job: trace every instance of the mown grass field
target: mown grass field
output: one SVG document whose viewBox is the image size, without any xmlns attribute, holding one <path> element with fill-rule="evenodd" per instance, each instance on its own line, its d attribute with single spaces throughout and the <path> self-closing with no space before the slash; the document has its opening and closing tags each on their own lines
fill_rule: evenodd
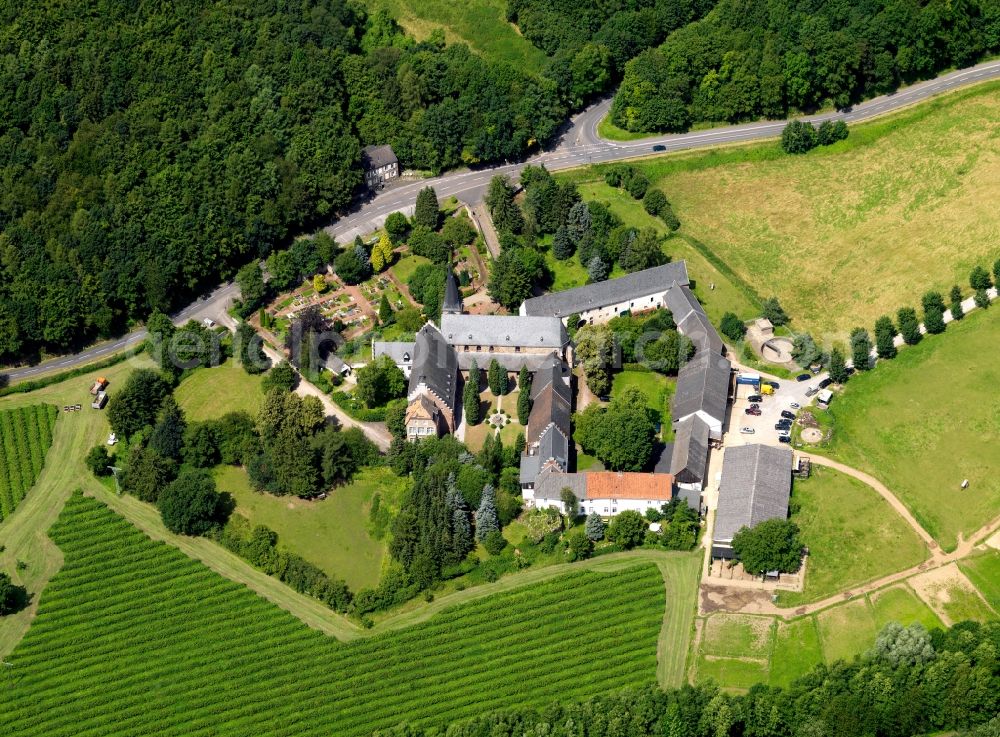
<svg viewBox="0 0 1000 737">
<path fill-rule="evenodd" d="M 730 148 L 649 159 L 639 165 L 666 194 L 682 224 L 681 233 L 703 244 L 763 297 L 777 295 L 799 329 L 844 335 L 857 324 L 870 328 L 878 316 L 919 300 L 919 295 L 930 288 L 944 291 L 957 282 L 967 289 L 970 267 L 1000 258 L 1000 211 L 985 205 L 1000 198 L 1000 85 L 991 83 L 931 100 L 890 117 L 853 127 L 849 140 L 799 156 L 784 155 L 776 143 Z"/>
<path fill-rule="evenodd" d="M 178 386 L 175 392 L 175 398 L 183 410 L 188 421 L 201 421 L 218 418 L 227 413 L 243 410 L 255 416 L 263 403 L 264 395 L 262 388 L 263 375 L 252 376 L 246 373 L 236 360 L 230 359 L 217 367 L 197 369 Z"/>
<path fill-rule="evenodd" d="M 6 659 L 13 665 L 1 674 L 0 705 L 8 735 L 219 734 L 359 735 L 406 720 L 433 726 L 501 706 L 547 703 L 555 698 L 579 698 L 624 686 L 652 683 L 657 677 L 657 640 L 663 624 L 665 589 L 659 570 L 651 564 L 630 565 L 613 573 L 578 572 L 446 609 L 423 623 L 345 644 L 320 634 L 242 587 L 218 576 L 170 546 L 154 542 L 96 500 L 74 494 L 50 533 L 65 555 L 65 563 L 44 593 L 37 617 L 23 642 Z M 525 622 L 530 622 L 533 638 L 524 638 Z"/>
<path fill-rule="evenodd" d="M 387 10 L 407 32 L 419 40 L 424 40 L 437 28 L 442 28 L 448 42 L 462 42 L 489 59 L 506 62 L 528 73 L 538 73 L 547 60 L 544 53 L 520 35 L 515 26 L 505 21 L 506 0 L 475 0 L 459 3 L 442 0 L 368 0 L 369 8 Z"/>
<path fill-rule="evenodd" d="M 237 503 L 237 513 L 246 517 L 254 524 L 263 524 L 278 534 L 280 546 L 303 557 L 329 574 L 344 580 L 354 591 L 377 585 L 385 552 L 385 542 L 371 538 L 368 529 L 368 510 L 374 494 L 379 493 L 384 501 L 397 500 L 408 484 L 408 480 L 397 477 L 387 468 L 362 469 L 351 483 L 336 488 L 323 500 L 302 500 L 296 497 L 280 497 L 257 493 L 250 487 L 246 472 L 241 468 L 220 465 L 215 472 L 218 488 L 233 495 Z"/>
<path fill-rule="evenodd" d="M 52 443 L 52 433 L 58 414 L 57 407 L 50 405 L 38 404 L 0 411 L 0 521 L 10 516 L 31 489 L 42 470 L 49 449 Z"/>
<path fill-rule="evenodd" d="M 996 611 L 1000 613 L 1000 551 L 990 550 L 966 559 L 960 562 L 959 566 L 966 576 Z"/>
<path fill-rule="evenodd" d="M 921 539 L 905 521 L 899 517 L 876 491 L 860 481 L 832 469 L 813 466 L 811 479 L 796 480 L 793 486 L 792 501 L 798 508 L 791 518 L 801 528 L 801 538 L 809 550 L 804 592 L 779 592 L 778 604 L 782 606 L 794 606 L 824 598 L 856 585 L 917 565 L 927 557 L 928 552 Z"/>
<path fill-rule="evenodd" d="M 1000 514 L 1000 392 L 1000 366 L 993 360 L 1000 337 L 1000 309 L 977 310 L 942 334 L 924 339 L 919 345 L 902 349 L 895 360 L 880 362 L 874 371 L 852 377 L 843 393 L 831 405 L 835 433 L 827 449 L 841 461 L 875 475 L 908 506 L 918 521 L 947 551 L 956 548 L 959 535 L 968 536 Z M 970 481 L 968 489 L 959 488 L 964 478 Z"/>
</svg>

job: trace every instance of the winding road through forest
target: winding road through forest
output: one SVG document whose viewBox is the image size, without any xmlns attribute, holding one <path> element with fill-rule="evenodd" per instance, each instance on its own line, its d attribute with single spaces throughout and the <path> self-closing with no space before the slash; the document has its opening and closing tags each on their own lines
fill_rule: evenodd
<svg viewBox="0 0 1000 737">
<path fill-rule="evenodd" d="M 436 177 L 396 186 L 359 205 L 325 229 L 330 235 L 343 241 L 372 231 L 381 226 L 388 214 L 395 211 L 412 212 L 417 193 L 426 186 L 433 186 L 440 198 L 453 196 L 472 205 L 481 200 L 492 177 L 502 173 L 516 180 L 525 165 L 545 165 L 551 172 L 599 163 L 617 161 L 651 155 L 653 146 L 662 147 L 662 153 L 740 143 L 778 137 L 787 121 L 764 121 L 668 135 L 654 136 L 631 142 L 617 142 L 601 139 L 597 127 L 610 108 L 610 99 L 604 99 L 572 117 L 563 132 L 549 149 L 520 162 L 468 170 L 458 170 Z M 964 86 L 1000 78 L 1000 59 L 943 75 L 861 103 L 847 110 L 805 117 L 811 121 L 838 120 L 854 123 L 871 119 Z M 54 370 L 67 370 L 96 361 L 137 344 L 146 337 L 144 329 L 137 329 L 122 338 L 94 346 L 79 353 L 52 359 L 32 367 L 11 369 L 5 373 L 10 383 L 26 380 Z M 236 285 L 230 281 L 174 315 L 175 323 L 223 314 L 238 292 Z"/>
</svg>

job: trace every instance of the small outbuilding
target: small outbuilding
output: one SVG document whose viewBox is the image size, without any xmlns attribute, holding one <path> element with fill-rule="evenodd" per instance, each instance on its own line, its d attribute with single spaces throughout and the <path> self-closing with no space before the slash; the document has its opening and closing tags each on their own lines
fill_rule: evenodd
<svg viewBox="0 0 1000 737">
<path fill-rule="evenodd" d="M 832 399 L 833 395 L 832 391 L 828 389 L 824 389 L 817 394 L 817 402 L 819 406 L 824 408 L 828 407 Z"/>
</svg>

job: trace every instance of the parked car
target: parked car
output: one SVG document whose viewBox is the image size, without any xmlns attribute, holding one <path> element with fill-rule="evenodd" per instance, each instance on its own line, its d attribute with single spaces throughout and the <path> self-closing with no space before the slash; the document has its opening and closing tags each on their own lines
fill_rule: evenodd
<svg viewBox="0 0 1000 737">
<path fill-rule="evenodd" d="M 831 378 L 826 378 L 819 382 L 818 387 L 820 389 L 824 389 L 833 383 Z"/>
<path fill-rule="evenodd" d="M 666 151 L 666 146 L 661 144 L 657 144 L 652 147 L 653 152 L 661 152 Z"/>
<path fill-rule="evenodd" d="M 796 415 L 792 412 L 787 410 L 782 410 L 780 413 L 781 417 L 786 418 L 790 420 L 794 420 Z"/>
<path fill-rule="evenodd" d="M 766 385 L 769 386 L 775 391 L 776 391 L 780 388 L 780 384 L 778 382 L 772 381 L 771 381 L 762 382 Z"/>
<path fill-rule="evenodd" d="M 759 403 L 752 403 L 751 405 L 750 403 L 750 408 L 757 409 L 761 408 Z"/>
<path fill-rule="evenodd" d="M 801 382 L 808 381 L 811 377 L 811 373 L 801 373 L 795 377 L 796 381 Z"/>
<path fill-rule="evenodd" d="M 795 409 L 796 410 L 801 408 L 800 404 L 796 402 L 791 402 L 789 406 L 790 406 L 791 409 Z"/>
<path fill-rule="evenodd" d="M 779 439 L 782 438 L 790 438 L 790 430 L 786 429 L 784 430 L 780 430 L 778 434 Z"/>
<path fill-rule="evenodd" d="M 212 320 L 209 318 L 204 318 L 203 320 L 203 324 L 206 328 L 211 329 L 215 327 L 216 323 Z"/>
<path fill-rule="evenodd" d="M 775 430 L 781 431 L 784 430 L 788 430 L 791 426 L 791 421 L 782 420 L 774 425 Z"/>
<path fill-rule="evenodd" d="M 752 403 L 758 403 L 763 400 L 763 396 L 758 394 L 748 396 L 748 401 Z"/>
<path fill-rule="evenodd" d="M 755 434 L 755 430 L 753 428 L 744 426 L 746 427 L 740 427 L 740 433 L 745 434 L 751 434 L 749 435 Z"/>
<path fill-rule="evenodd" d="M 761 416 L 762 412 L 759 408 L 750 407 L 745 409 L 745 414 L 755 416 Z"/>
<path fill-rule="evenodd" d="M 806 397 L 811 397 L 818 393 L 819 389 L 815 387 L 810 387 L 805 393 Z"/>
<path fill-rule="evenodd" d="M 791 439 L 790 436 L 780 435 L 779 434 L 778 440 L 782 443 L 791 443 Z"/>
</svg>

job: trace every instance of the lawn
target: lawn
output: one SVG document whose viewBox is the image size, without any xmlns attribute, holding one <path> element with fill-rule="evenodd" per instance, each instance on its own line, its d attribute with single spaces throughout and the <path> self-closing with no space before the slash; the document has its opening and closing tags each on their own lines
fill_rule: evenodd
<svg viewBox="0 0 1000 737">
<path fill-rule="evenodd" d="M 746 615 L 732 615 L 719 614 L 708 617 L 705 621 L 702 637 L 701 649 L 704 655 L 723 657 L 769 658 L 772 646 L 774 619 L 770 617 L 762 617 Z"/>
<path fill-rule="evenodd" d="M 251 376 L 234 360 L 230 359 L 218 367 L 197 369 L 178 386 L 175 392 L 175 398 L 183 410 L 188 421 L 201 421 L 218 418 L 227 413 L 241 410 L 256 415 L 263 401 L 264 395 L 261 386 L 263 375 Z"/>
<path fill-rule="evenodd" d="M 98 501 L 75 494 L 50 532 L 66 563 L 49 584 L 29 633 L 5 659 L 13 670 L 0 693 L 5 735 L 77 735 L 192 734 L 237 735 L 253 734 L 366 735 L 408 721 L 421 728 L 432 728 L 501 707 L 541 707 L 556 699 L 581 700 L 617 689 L 654 684 L 666 594 L 660 570 L 652 563 L 619 561 L 620 569 L 600 573 L 577 565 L 560 575 L 441 608 L 428 618 L 380 635 L 344 643 L 311 628 L 238 583 L 224 579 L 170 545 L 153 541 Z M 530 621 L 534 637 L 525 638 L 525 623 Z"/>
<path fill-rule="evenodd" d="M 519 390 L 514 390 L 500 398 L 496 397 L 488 388 L 480 393 L 480 416 L 481 420 L 476 426 L 466 426 L 464 442 L 471 452 L 477 452 L 481 449 L 488 433 L 496 431 L 485 421 L 496 408 L 502 408 L 513 420 L 501 429 L 500 436 L 504 445 L 508 446 L 512 445 L 518 433 L 524 432 L 527 428 L 519 424 L 517 420 L 517 401 L 519 394 Z M 517 381 L 512 381 L 512 386 Z"/>
<path fill-rule="evenodd" d="M 967 558 L 959 563 L 959 567 L 973 584 L 996 611 L 1000 614 L 1000 551 L 990 550 L 984 553 Z"/>
<path fill-rule="evenodd" d="M 528 73 L 536 74 L 544 67 L 547 59 L 544 53 L 520 35 L 515 26 L 506 21 L 506 0 L 472 0 L 462 3 L 448 2 L 444 0 L 371 0 L 370 7 L 388 10 L 405 29 L 410 34 L 419 40 L 425 40 L 437 27 L 444 30 L 446 40 L 451 43 L 462 42 L 489 59 L 508 63 Z"/>
<path fill-rule="evenodd" d="M 400 259 L 397 263 L 390 267 L 390 270 L 393 274 L 401 283 L 406 284 L 409 278 L 420 265 L 431 264 L 430 260 L 421 256 L 410 254 Z"/>
<path fill-rule="evenodd" d="M 836 429 L 828 450 L 844 462 L 875 475 L 906 504 L 919 522 L 947 550 L 955 549 L 960 534 L 967 537 L 1000 514 L 1000 453 L 996 452 L 1000 431 L 1000 367 L 992 358 L 1000 341 L 1000 309 L 990 309 L 973 312 L 958 324 L 951 324 L 944 335 L 927 337 L 920 345 L 903 349 L 895 360 L 879 363 L 876 370 L 852 377 L 843 394 L 830 405 Z M 970 480 L 968 489 L 960 488 L 964 478 Z"/>
<path fill-rule="evenodd" d="M 939 594 L 938 602 L 945 617 L 953 623 L 968 620 L 983 622 L 991 621 L 996 619 L 997 613 L 990 609 L 976 591 L 963 585 L 951 585 Z"/>
<path fill-rule="evenodd" d="M 380 493 L 385 504 L 397 499 L 409 483 L 386 468 L 363 469 L 350 484 L 334 489 L 325 500 L 306 501 L 293 497 L 278 497 L 254 492 L 250 487 L 246 472 L 241 468 L 222 466 L 215 473 L 219 489 L 231 493 L 236 499 L 238 512 L 255 524 L 262 524 L 277 532 L 281 546 L 313 563 L 330 575 L 343 579 L 354 591 L 378 584 L 386 544 L 372 538 L 368 532 L 368 508 L 375 492 Z"/>
<path fill-rule="evenodd" d="M 746 690 L 758 683 L 766 683 L 768 679 L 768 661 L 748 660 L 743 660 L 732 658 L 717 658 L 703 655 L 699 657 L 696 666 L 697 673 L 695 681 L 699 682 L 712 680 L 722 687 L 731 690 Z"/>
<path fill-rule="evenodd" d="M 787 687 L 792 681 L 808 672 L 811 668 L 823 661 L 822 653 L 815 619 L 812 616 L 786 623 L 779 623 L 770 664 L 770 685 Z"/>
<path fill-rule="evenodd" d="M 617 373 L 613 376 L 612 396 L 619 396 L 628 388 L 637 388 L 646 396 L 647 406 L 658 414 L 660 422 L 663 423 L 664 439 L 668 441 L 672 438 L 665 436 L 672 435 L 672 426 L 669 420 L 669 403 L 675 389 L 676 381 L 653 371 L 648 372 L 625 370 Z"/>
<path fill-rule="evenodd" d="M 873 645 L 878 631 L 874 616 L 865 597 L 825 610 L 815 616 L 825 661 L 831 663 L 839 659 L 849 661 Z"/>
<path fill-rule="evenodd" d="M 776 142 L 651 159 L 639 164 L 656 185 L 664 190 L 682 224 L 681 233 L 700 243 L 763 296 L 778 295 L 797 328 L 844 337 L 855 324 L 871 327 L 878 316 L 915 302 L 926 289 L 945 291 L 958 282 L 968 291 L 968 273 L 975 264 L 991 264 L 1000 254 L 996 235 L 1000 226 L 1000 210 L 983 205 L 1000 199 L 1000 154 L 995 143 L 1000 132 L 1000 85 L 993 83 L 935 99 L 887 118 L 854 127 L 848 140 L 801 156 L 783 155 Z"/>
<path fill-rule="evenodd" d="M 907 585 L 899 585 L 869 595 L 878 631 L 888 623 L 894 621 L 907 626 L 917 621 L 929 630 L 935 627 L 944 627 L 935 613 L 923 602 L 913 592 Z"/>
<path fill-rule="evenodd" d="M 811 479 L 794 481 L 791 504 L 799 509 L 790 518 L 801 528 L 801 540 L 809 549 L 804 592 L 779 592 L 779 605 L 794 606 L 821 599 L 859 584 L 917 565 L 927 557 L 928 552 L 922 541 L 909 525 L 897 515 L 875 490 L 860 481 L 834 470 L 813 465 Z"/>
</svg>

